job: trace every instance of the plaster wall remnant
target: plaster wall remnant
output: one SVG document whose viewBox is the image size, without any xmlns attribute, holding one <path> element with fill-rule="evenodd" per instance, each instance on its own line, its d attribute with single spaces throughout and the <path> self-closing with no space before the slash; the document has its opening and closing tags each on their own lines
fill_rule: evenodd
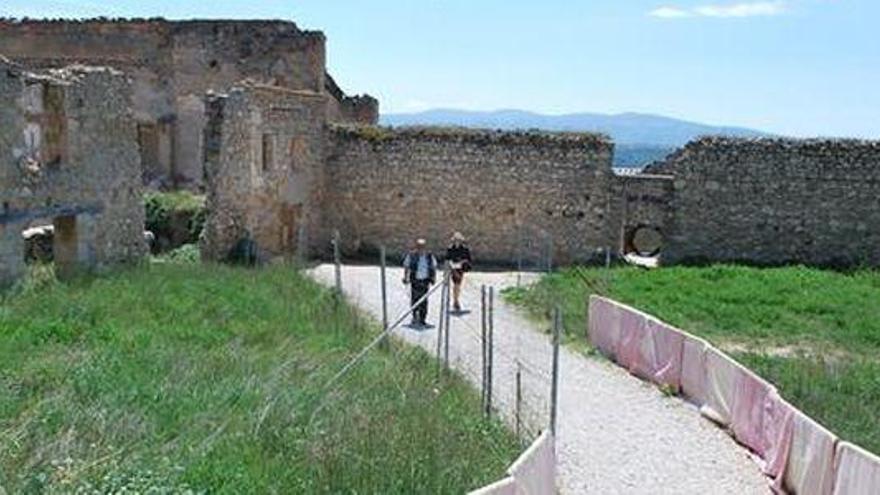
<svg viewBox="0 0 880 495">
<path fill-rule="evenodd" d="M 672 216 L 663 257 L 665 263 L 705 261 L 743 261 L 760 264 L 801 263 L 826 266 L 880 265 L 880 141 L 828 140 L 702 138 L 689 144 L 654 170 L 674 175 L 674 191 L 670 205 Z"/>
<path fill-rule="evenodd" d="M 133 80 L 133 109 L 140 128 L 139 134 L 145 181 L 169 182 L 177 186 L 200 187 L 203 183 L 203 133 L 205 113 L 203 97 L 207 91 L 224 92 L 242 80 L 249 79 L 262 84 L 326 94 L 324 121 L 375 123 L 378 117 L 378 102 L 370 96 L 347 97 L 326 73 L 325 37 L 321 32 L 300 30 L 294 23 L 285 21 L 246 21 L 220 20 L 168 21 L 163 19 L 95 20 L 78 21 L 0 20 L 0 46 L 4 55 L 29 68 L 53 68 L 78 63 L 113 67 L 126 73 Z"/>
<path fill-rule="evenodd" d="M 207 99 L 208 114 L 206 168 L 208 183 L 207 205 L 209 213 L 201 246 L 203 257 L 213 260 L 228 260 L 239 242 L 246 237 L 255 241 L 261 258 L 302 255 L 308 254 L 309 233 L 318 230 L 323 182 L 324 120 L 328 96 L 319 92 L 297 91 L 262 85 L 247 84 L 233 88 L 228 95 L 211 95 Z"/>
<path fill-rule="evenodd" d="M 20 277 L 26 268 L 23 233 L 34 220 L 51 219 L 55 232 L 55 260 L 61 275 L 83 268 L 98 268 L 139 258 L 144 253 L 143 232 L 144 214 L 135 121 L 131 113 L 131 86 L 124 75 L 112 69 L 75 66 L 40 74 L 30 73 L 0 56 L 0 210 L 0 284 L 6 285 Z"/>
</svg>

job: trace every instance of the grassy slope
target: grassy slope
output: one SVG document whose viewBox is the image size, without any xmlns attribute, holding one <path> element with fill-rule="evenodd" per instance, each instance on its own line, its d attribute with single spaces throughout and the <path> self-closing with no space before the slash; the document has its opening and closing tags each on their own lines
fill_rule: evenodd
<svg viewBox="0 0 880 495">
<path fill-rule="evenodd" d="M 88 488 L 103 493 L 126 487 L 143 492 L 152 487 L 176 493 L 187 488 L 214 493 L 461 493 L 498 478 L 518 452 L 517 443 L 501 425 L 480 420 L 476 395 L 456 377 L 439 379 L 430 357 L 418 351 L 393 345 L 390 352 L 372 353 L 317 410 L 321 386 L 369 339 L 372 330 L 347 307 L 337 305 L 329 294 L 287 267 L 253 270 L 216 266 L 163 264 L 132 269 L 108 277 L 58 284 L 8 297 L 0 307 L 0 485 L 13 493 L 73 491 Z"/>
<path fill-rule="evenodd" d="M 673 267 L 650 271 L 633 268 L 617 268 L 608 273 L 601 269 L 573 269 L 548 276 L 530 289 L 509 291 L 506 296 L 542 316 L 554 305 L 560 305 L 564 313 L 570 340 L 582 342 L 586 324 L 585 297 L 599 286 L 611 297 L 639 308 L 684 329 L 705 337 L 717 345 L 733 351 L 737 358 L 777 385 L 785 397 L 844 437 L 880 453 L 880 288 L 880 272 L 864 271 L 848 274 L 798 267 L 763 269 L 734 266 L 714 266 L 703 268 Z"/>
</svg>

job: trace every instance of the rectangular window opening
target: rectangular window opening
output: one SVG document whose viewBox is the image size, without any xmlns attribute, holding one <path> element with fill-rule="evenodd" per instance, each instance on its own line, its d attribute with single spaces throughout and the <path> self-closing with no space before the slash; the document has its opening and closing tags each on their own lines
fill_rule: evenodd
<svg viewBox="0 0 880 495">
<path fill-rule="evenodd" d="M 272 169 L 274 158 L 274 135 L 270 134 L 263 134 L 262 139 L 262 169 L 264 172 Z"/>
</svg>

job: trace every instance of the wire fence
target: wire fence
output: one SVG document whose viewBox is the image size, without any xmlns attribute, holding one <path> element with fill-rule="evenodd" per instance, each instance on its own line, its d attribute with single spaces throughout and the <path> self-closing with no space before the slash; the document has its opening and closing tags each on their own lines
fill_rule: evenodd
<svg viewBox="0 0 880 495">
<path fill-rule="evenodd" d="M 328 395 L 337 384 L 373 350 L 388 343 L 391 335 L 420 347 L 433 355 L 440 373 L 459 372 L 478 388 L 480 396 L 480 412 L 487 419 L 499 417 L 510 425 L 523 446 L 537 439 L 542 432 L 555 429 L 556 400 L 558 385 L 558 347 L 562 324 L 560 316 L 554 319 L 554 336 L 547 353 L 523 352 L 525 345 L 533 346 L 535 341 L 523 342 L 523 329 L 511 328 L 513 322 L 496 316 L 496 302 L 500 295 L 493 286 L 465 287 L 460 297 L 473 305 L 479 300 L 479 307 L 469 311 L 453 310 L 451 289 L 453 284 L 449 264 L 439 264 L 437 275 L 438 282 L 419 300 L 413 301 L 395 316 L 389 317 L 390 307 L 401 307 L 399 299 L 395 305 L 389 301 L 388 264 L 385 247 L 380 247 L 375 284 L 380 290 L 370 290 L 368 294 L 378 294 L 379 301 L 359 301 L 375 308 L 381 308 L 382 331 L 344 365 L 325 386 Z M 535 241 L 525 244 L 518 268 L 523 270 L 552 268 L 552 237 L 540 235 Z M 407 327 L 405 323 L 419 303 L 439 299 L 439 310 L 436 325 L 423 329 Z M 341 297 L 347 282 L 343 274 L 339 232 L 333 235 L 334 273 L 334 292 Z M 418 352 L 415 347 L 405 347 L 395 352 L 405 353 Z"/>
</svg>

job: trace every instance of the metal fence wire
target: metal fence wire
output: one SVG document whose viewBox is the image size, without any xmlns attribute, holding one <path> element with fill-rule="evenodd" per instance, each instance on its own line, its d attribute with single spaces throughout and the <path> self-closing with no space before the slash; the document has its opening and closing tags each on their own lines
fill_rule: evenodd
<svg viewBox="0 0 880 495">
<path fill-rule="evenodd" d="M 518 225 L 517 233 L 516 266 L 518 273 L 544 273 L 552 271 L 553 267 L 554 239 L 553 235 L 539 227 L 531 225 Z M 519 276 L 518 285 L 522 283 Z"/>
<path fill-rule="evenodd" d="M 441 372 L 447 373 L 454 369 L 470 380 L 479 389 L 481 413 L 487 418 L 499 416 L 510 425 L 523 445 L 529 444 L 543 432 L 555 429 L 559 334 L 562 330 L 561 317 L 554 317 L 554 336 L 550 343 L 550 352 L 539 357 L 523 348 L 521 329 L 509 328 L 509 320 L 497 318 L 495 309 L 500 295 L 493 286 L 465 284 L 462 296 L 473 303 L 479 300 L 479 308 L 474 307 L 472 317 L 451 310 L 451 271 L 448 265 L 438 267 L 438 282 L 424 297 L 440 301 L 435 335 L 430 335 L 429 340 L 412 339 L 412 343 L 433 354 Z M 327 393 L 371 352 L 387 343 L 387 339 L 404 326 L 419 302 L 410 305 L 403 311 L 390 311 L 386 252 L 383 246 L 379 253 L 376 283 L 380 290 L 383 330 L 334 375 L 325 388 Z M 536 271 L 542 272 L 552 269 L 552 237 L 541 229 L 524 229 L 518 266 L 523 272 Z M 342 257 L 338 249 L 334 249 L 334 277 L 335 293 L 341 294 L 346 284 L 342 267 Z M 337 233 L 333 239 L 333 247 L 339 246 L 340 239 Z"/>
</svg>

